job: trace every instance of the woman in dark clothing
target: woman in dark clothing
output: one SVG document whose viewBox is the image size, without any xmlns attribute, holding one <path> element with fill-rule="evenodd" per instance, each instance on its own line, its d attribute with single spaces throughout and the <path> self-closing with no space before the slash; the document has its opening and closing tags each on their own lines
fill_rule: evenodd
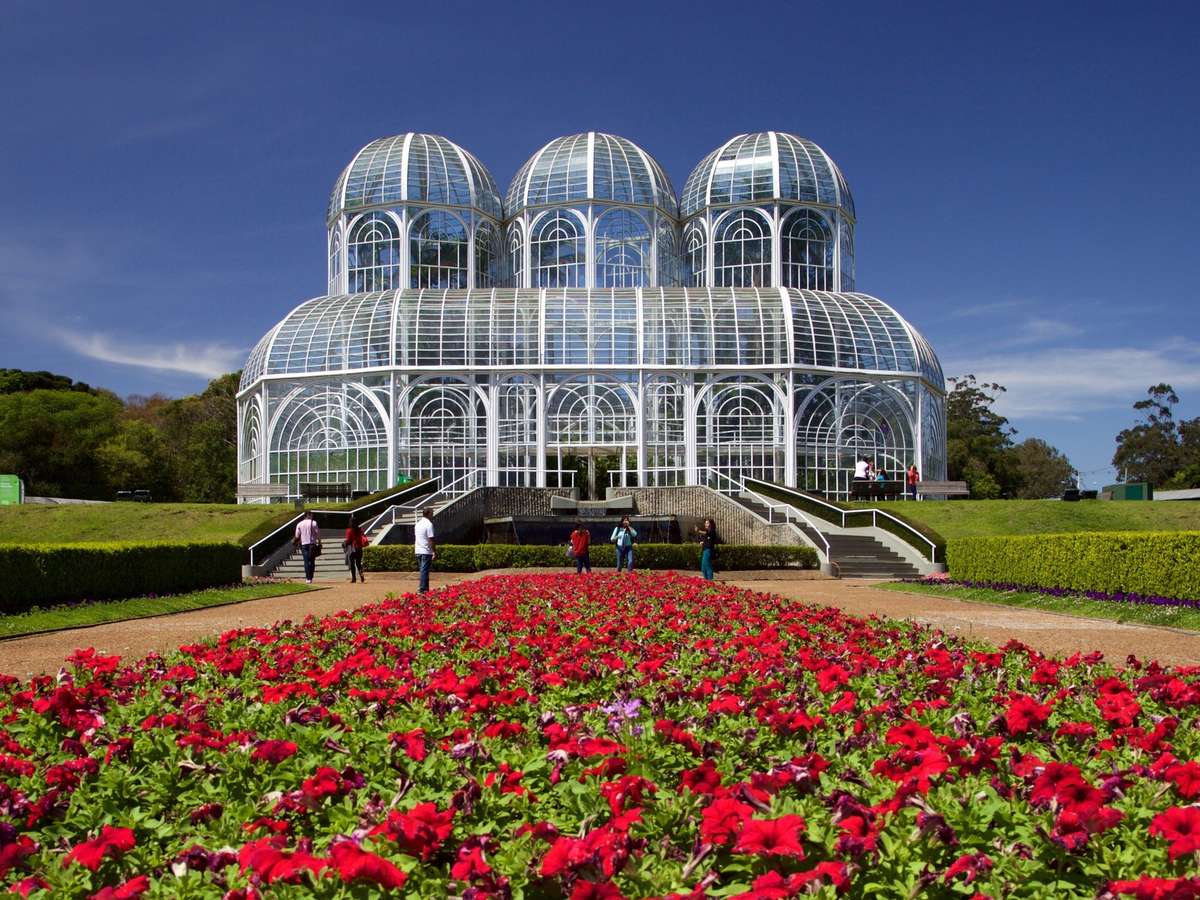
<svg viewBox="0 0 1200 900">
<path fill-rule="evenodd" d="M 347 566 L 350 570 L 352 583 L 357 580 L 365 583 L 362 566 L 363 549 L 369 544 L 368 540 L 357 523 L 356 519 L 352 516 L 345 534 L 343 546 Z"/>
<path fill-rule="evenodd" d="M 706 518 L 701 528 L 697 530 L 701 544 L 701 557 L 700 564 L 702 577 L 709 581 L 714 579 L 714 559 L 717 536 L 714 519 Z"/>
</svg>

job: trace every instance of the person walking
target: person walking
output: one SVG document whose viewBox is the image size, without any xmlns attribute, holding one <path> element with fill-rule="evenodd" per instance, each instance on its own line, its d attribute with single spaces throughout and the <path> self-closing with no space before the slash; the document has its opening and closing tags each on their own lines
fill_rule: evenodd
<svg viewBox="0 0 1200 900">
<path fill-rule="evenodd" d="M 435 539 L 432 518 L 434 511 L 432 507 L 427 507 L 422 512 L 416 523 L 414 531 L 415 536 L 414 551 L 417 560 L 419 573 L 418 594 L 426 594 L 429 590 L 429 574 L 432 563 L 436 555 L 435 550 Z"/>
<path fill-rule="evenodd" d="M 909 495 L 912 500 L 917 500 L 917 490 L 920 479 L 918 470 L 914 462 L 909 465 L 906 475 L 906 482 Z"/>
<path fill-rule="evenodd" d="M 617 571 L 621 572 L 627 564 L 629 573 L 633 573 L 634 561 L 634 552 L 633 543 L 638 533 L 632 526 L 628 516 L 624 516 L 611 534 L 610 539 L 616 546 L 617 560 Z"/>
<path fill-rule="evenodd" d="M 352 584 L 357 580 L 365 583 L 362 566 L 363 550 L 370 543 L 358 524 L 355 517 L 351 516 L 344 538 L 343 545 L 346 563 L 350 571 Z"/>
<path fill-rule="evenodd" d="M 572 553 L 576 566 L 577 574 L 582 574 L 585 568 L 587 572 L 591 574 L 590 553 L 590 532 L 581 519 L 570 536 L 570 544 Z"/>
<path fill-rule="evenodd" d="M 307 584 L 312 584 L 315 572 L 315 562 L 321 551 L 320 532 L 319 527 L 313 516 L 311 511 L 306 511 L 303 517 L 296 527 L 293 539 L 293 543 L 299 546 L 303 557 L 305 579 Z"/>
<path fill-rule="evenodd" d="M 701 548 L 700 565 L 702 577 L 707 580 L 714 580 L 714 560 L 717 537 L 715 522 L 712 518 L 705 518 L 702 527 L 696 530 L 700 537 Z"/>
</svg>

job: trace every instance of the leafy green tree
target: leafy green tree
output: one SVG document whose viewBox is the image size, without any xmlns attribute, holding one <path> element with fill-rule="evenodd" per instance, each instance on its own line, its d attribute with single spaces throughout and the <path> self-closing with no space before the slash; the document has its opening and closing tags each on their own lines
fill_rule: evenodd
<svg viewBox="0 0 1200 900">
<path fill-rule="evenodd" d="M 1006 418 L 995 412 L 993 405 L 1005 388 L 997 383 L 979 383 L 973 374 L 949 379 L 952 389 L 947 397 L 947 450 L 949 479 L 966 481 L 973 497 L 982 499 L 1014 496 L 1020 481 L 1016 460 L 1011 451 L 1013 446 L 1012 436 L 1016 434 Z"/>
<path fill-rule="evenodd" d="M 155 501 L 177 500 L 177 493 L 172 482 L 165 442 L 160 431 L 151 422 L 127 418 L 119 424 L 116 432 L 96 448 L 97 465 L 112 490 L 148 490 Z"/>
<path fill-rule="evenodd" d="M 174 487 L 179 499 L 189 502 L 234 502 L 236 498 L 236 395 L 240 371 L 215 378 L 201 394 L 169 402 L 163 406 L 156 416 L 164 437 Z"/>
<path fill-rule="evenodd" d="M 110 495 L 109 485 L 97 462 L 96 449 L 117 432 L 122 403 L 108 393 L 89 393 L 71 390 L 39 390 L 0 394 L 0 471 L 19 475 L 25 481 L 28 494 L 107 500 Z"/>
<path fill-rule="evenodd" d="M 1016 497 L 1023 499 L 1037 499 L 1061 496 L 1064 490 L 1075 486 L 1078 473 L 1064 454 L 1043 440 L 1031 437 L 1016 445 L 1012 451 L 1016 459 L 1019 482 Z"/>
<path fill-rule="evenodd" d="M 1185 466 L 1184 449 L 1181 439 L 1180 426 L 1174 419 L 1173 409 L 1179 402 L 1179 398 L 1170 384 L 1160 383 L 1149 388 L 1147 397 L 1134 403 L 1134 409 L 1143 415 L 1140 422 L 1116 435 L 1117 448 L 1111 461 L 1122 480 L 1129 482 L 1148 482 L 1156 486 L 1166 485 Z M 1196 432 L 1200 424 L 1194 420 L 1186 423 L 1186 432 L 1191 448 L 1200 444 Z"/>
<path fill-rule="evenodd" d="M 19 393 L 37 390 L 65 390 L 89 393 L 96 392 L 86 383 L 76 382 L 68 377 L 44 371 L 33 372 L 17 369 L 1 368 L 0 373 L 0 394 Z"/>
</svg>

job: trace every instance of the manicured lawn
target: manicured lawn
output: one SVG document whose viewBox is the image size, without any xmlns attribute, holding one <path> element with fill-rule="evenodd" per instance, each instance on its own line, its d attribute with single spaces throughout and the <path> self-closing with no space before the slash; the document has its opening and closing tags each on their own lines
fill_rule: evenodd
<svg viewBox="0 0 1200 900">
<path fill-rule="evenodd" d="M 1160 606 L 1097 600 L 1071 596 L 1057 597 L 1028 592 L 1010 592 L 988 589 L 898 582 L 879 586 L 885 589 L 902 592 L 926 594 L 964 600 L 1046 611 L 1134 624 L 1156 625 L 1200 631 L 1200 610 L 1183 607 Z"/>
<path fill-rule="evenodd" d="M 303 592 L 314 589 L 305 585 L 274 583 L 264 583 L 211 589 L 180 595 L 136 598 L 114 601 L 100 601 L 77 604 L 64 604 L 8 616 L 0 616 L 0 638 L 8 638 L 28 634 L 117 622 L 277 596 L 281 596 Z"/>
<path fill-rule="evenodd" d="M 169 504 L 113 503 L 100 505 L 69 505 L 53 506 L 31 505 L 0 507 L 0 543 L 121 541 L 128 540 L 208 540 L 237 541 L 264 522 L 292 510 L 275 505 Z"/>
<path fill-rule="evenodd" d="M 877 507 L 928 526 L 947 539 L 961 537 L 1085 531 L 1200 530 L 1200 503 L 1187 501 L 1169 502 L 1080 501 L 1070 502 L 1039 500 L 963 500 L 946 502 L 936 501 L 872 503 L 853 503 L 853 507 Z"/>
</svg>

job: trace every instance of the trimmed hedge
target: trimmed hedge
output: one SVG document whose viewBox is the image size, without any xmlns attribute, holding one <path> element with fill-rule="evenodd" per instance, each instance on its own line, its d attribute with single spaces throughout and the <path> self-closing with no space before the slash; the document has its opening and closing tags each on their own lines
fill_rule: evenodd
<svg viewBox="0 0 1200 900">
<path fill-rule="evenodd" d="M 1183 599 L 1200 599 L 1200 532 L 1080 532 L 1075 533 L 989 537 L 952 538 L 947 549 L 949 570 L 954 579 L 1084 591 L 1099 591 L 1112 594 L 1132 592 L 1146 595 Z"/>
<path fill-rule="evenodd" d="M 438 545 L 433 567 L 436 572 L 468 572 L 506 568 L 541 568 L 574 566 L 574 561 L 565 556 L 565 545 L 528 545 L 483 544 L 479 545 Z M 716 552 L 716 567 L 725 571 L 767 569 L 790 567 L 815 568 L 818 562 L 816 552 L 807 546 L 719 545 Z M 699 543 L 677 544 L 635 544 L 635 567 L 645 569 L 698 570 L 700 557 Z M 369 571 L 415 571 L 417 566 L 411 545 L 368 546 L 364 551 L 364 568 Z M 593 567 L 616 567 L 615 548 L 610 544 L 594 544 L 590 556 Z"/>
<path fill-rule="evenodd" d="M 11 614 L 48 603 L 89 599 L 116 599 L 158 594 L 182 593 L 210 587 L 240 582 L 243 550 L 238 544 L 218 542 L 114 542 L 104 543 L 0 545 L 0 614 Z"/>
</svg>

